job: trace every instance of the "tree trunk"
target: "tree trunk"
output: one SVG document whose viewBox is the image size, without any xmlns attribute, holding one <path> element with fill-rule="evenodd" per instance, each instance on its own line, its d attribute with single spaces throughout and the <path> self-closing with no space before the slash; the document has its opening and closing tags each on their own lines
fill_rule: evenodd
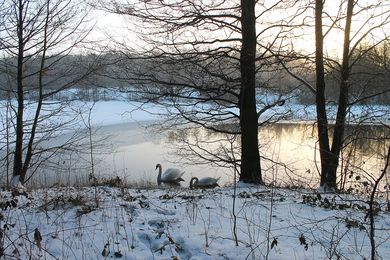
<svg viewBox="0 0 390 260">
<path fill-rule="evenodd" d="M 241 8 L 242 12 L 241 16 L 242 36 L 242 43 L 240 61 L 241 82 L 240 99 L 240 115 L 241 137 L 241 168 L 240 181 L 255 183 L 262 183 L 262 179 L 260 163 L 260 159 L 258 143 L 258 119 L 256 107 L 255 88 L 255 66 L 256 44 L 256 34 L 255 23 L 256 19 L 255 14 L 255 0 L 241 0 Z"/>
<path fill-rule="evenodd" d="M 23 119 L 24 105 L 23 73 L 24 53 L 24 37 L 23 33 L 24 29 L 23 26 L 24 22 L 23 1 L 19 1 L 18 8 L 18 22 L 19 22 L 17 27 L 18 43 L 17 71 L 17 101 L 18 103 L 16 119 L 16 137 L 14 159 L 13 176 L 20 176 L 22 171 L 23 149 L 24 125 Z"/>
<path fill-rule="evenodd" d="M 33 155 L 33 146 L 35 139 L 36 132 L 38 124 L 39 118 L 43 103 L 43 77 L 45 65 L 47 48 L 47 41 L 48 27 L 50 12 L 50 3 L 49 0 L 46 4 L 46 14 L 44 27 L 43 34 L 43 46 L 42 50 L 40 67 L 38 75 L 38 91 L 39 93 L 37 107 L 35 111 L 35 114 L 32 126 L 31 127 L 31 132 L 28 144 L 27 145 L 26 154 L 23 166 L 20 175 L 20 183 L 24 183 L 26 179 L 28 169 L 29 169 Z"/>
<path fill-rule="evenodd" d="M 333 134 L 332 148 L 330 150 L 330 144 L 328 130 L 329 126 L 326 111 L 325 88 L 325 74 L 324 67 L 323 44 L 322 22 L 323 4 L 322 0 L 316 0 L 315 34 L 316 40 L 316 102 L 319 144 L 321 164 L 321 177 L 320 186 L 326 189 L 336 190 L 337 186 L 337 172 L 340 154 L 342 148 L 345 128 L 345 123 L 348 105 L 348 94 L 349 86 L 348 81 L 350 73 L 349 64 L 350 32 L 351 22 L 354 0 L 348 0 L 346 23 L 344 33 L 343 60 L 341 71 L 341 76 L 340 91 L 336 121 Z"/>
<path fill-rule="evenodd" d="M 319 144 L 320 155 L 321 165 L 321 178 L 320 183 L 321 187 L 333 186 L 332 182 L 329 181 L 330 171 L 330 151 L 328 129 L 328 121 L 326 111 L 326 107 L 325 90 L 326 86 L 325 81 L 324 58 L 323 53 L 323 41 L 322 20 L 323 4 L 322 0 L 316 0 L 315 11 L 315 28 L 316 50 L 315 60 L 316 64 L 316 99 L 317 125 Z"/>
<path fill-rule="evenodd" d="M 330 180 L 336 188 L 337 171 L 341 149 L 342 149 L 345 129 L 347 111 L 348 107 L 349 84 L 348 82 L 350 75 L 349 61 L 350 47 L 350 35 L 351 23 L 353 11 L 354 0 L 348 0 L 347 14 L 344 35 L 343 58 L 341 70 L 341 74 L 340 93 L 338 104 L 338 108 L 333 136 L 333 139 L 331 151 L 332 159 L 331 157 L 330 172 Z"/>
</svg>

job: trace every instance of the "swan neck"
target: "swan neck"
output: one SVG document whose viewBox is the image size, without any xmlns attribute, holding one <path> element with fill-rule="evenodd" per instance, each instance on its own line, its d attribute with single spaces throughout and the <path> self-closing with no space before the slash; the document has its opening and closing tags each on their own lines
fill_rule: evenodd
<svg viewBox="0 0 390 260">
<path fill-rule="evenodd" d="M 193 177 L 190 181 L 190 189 L 192 189 L 198 182 L 198 178 L 197 177 Z"/>
<path fill-rule="evenodd" d="M 157 184 L 160 185 L 161 183 L 162 168 L 162 166 L 160 165 L 158 165 L 159 172 L 158 173 L 157 180 Z"/>
</svg>

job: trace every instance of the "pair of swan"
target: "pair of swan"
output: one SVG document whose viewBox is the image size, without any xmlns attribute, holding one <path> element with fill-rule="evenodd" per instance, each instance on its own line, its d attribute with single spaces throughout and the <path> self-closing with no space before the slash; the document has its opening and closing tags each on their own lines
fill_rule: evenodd
<svg viewBox="0 0 390 260">
<path fill-rule="evenodd" d="M 161 164 L 157 164 L 155 169 L 159 169 L 158 175 L 157 178 L 157 183 L 160 187 L 161 183 L 165 183 L 171 185 L 180 185 L 180 181 L 184 181 L 185 180 L 181 178 L 185 172 L 175 168 L 170 168 L 165 171 L 163 175 L 162 172 L 162 168 Z M 199 179 L 197 177 L 193 177 L 190 181 L 190 187 L 191 189 L 198 188 L 213 188 L 219 186 L 217 182 L 219 181 L 220 177 L 218 178 L 206 177 Z"/>
</svg>

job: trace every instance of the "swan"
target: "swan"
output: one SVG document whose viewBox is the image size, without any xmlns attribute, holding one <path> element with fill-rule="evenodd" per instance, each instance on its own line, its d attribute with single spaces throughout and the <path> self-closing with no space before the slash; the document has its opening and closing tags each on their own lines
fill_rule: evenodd
<svg viewBox="0 0 390 260">
<path fill-rule="evenodd" d="M 217 182 L 219 181 L 220 177 L 219 178 L 205 177 L 200 179 L 200 181 L 197 177 L 193 177 L 190 181 L 190 189 L 197 188 L 210 188 L 219 187 L 218 183 Z"/>
<path fill-rule="evenodd" d="M 175 168 L 170 168 L 165 171 L 163 175 L 162 172 L 162 168 L 161 164 L 157 164 L 155 169 L 159 169 L 159 172 L 157 178 L 157 183 L 160 187 L 161 183 L 165 183 L 173 185 L 180 185 L 179 181 L 185 181 L 181 177 L 184 173 L 185 172 Z"/>
</svg>

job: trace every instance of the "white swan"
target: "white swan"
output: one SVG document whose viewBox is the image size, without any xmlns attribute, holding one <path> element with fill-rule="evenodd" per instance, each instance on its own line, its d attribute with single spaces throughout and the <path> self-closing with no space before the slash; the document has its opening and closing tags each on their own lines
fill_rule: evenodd
<svg viewBox="0 0 390 260">
<path fill-rule="evenodd" d="M 197 177 L 193 177 L 190 181 L 190 189 L 199 188 L 212 188 L 219 187 L 218 183 L 217 182 L 219 181 L 220 177 L 219 178 L 205 177 L 200 179 L 200 181 Z"/>
<path fill-rule="evenodd" d="M 161 164 L 157 164 L 155 169 L 159 169 L 159 172 L 157 178 L 157 184 L 160 185 L 162 184 L 160 183 L 165 183 L 173 185 L 180 185 L 179 181 L 185 181 L 181 177 L 184 173 L 185 172 L 175 168 L 170 168 L 165 171 L 163 175 L 162 172 L 162 168 Z"/>
</svg>

